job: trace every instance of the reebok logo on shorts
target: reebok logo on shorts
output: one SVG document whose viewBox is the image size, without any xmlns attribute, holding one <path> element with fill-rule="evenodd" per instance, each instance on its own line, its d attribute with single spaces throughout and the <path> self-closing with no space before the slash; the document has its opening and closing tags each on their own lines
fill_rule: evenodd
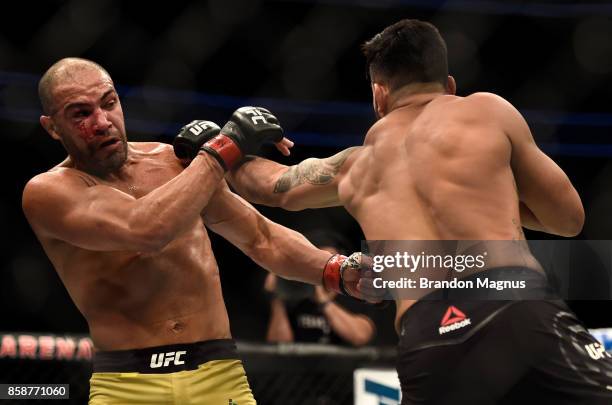
<svg viewBox="0 0 612 405">
<path fill-rule="evenodd" d="M 467 318 L 465 314 L 456 307 L 451 305 L 448 308 L 444 316 L 441 321 L 441 325 L 439 329 L 439 334 L 441 335 L 446 333 L 452 331 L 462 328 L 471 324 L 470 318 Z"/>
<path fill-rule="evenodd" d="M 151 356 L 150 368 L 154 368 L 165 367 L 169 366 L 172 362 L 173 365 L 180 365 L 184 364 L 184 361 L 180 360 L 181 356 L 185 355 L 187 351 L 176 351 L 178 352 L 156 353 Z"/>
</svg>

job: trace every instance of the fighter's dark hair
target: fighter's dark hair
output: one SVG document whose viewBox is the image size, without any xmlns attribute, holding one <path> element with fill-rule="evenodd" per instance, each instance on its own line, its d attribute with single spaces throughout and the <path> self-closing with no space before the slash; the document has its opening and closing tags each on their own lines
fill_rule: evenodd
<svg viewBox="0 0 612 405">
<path fill-rule="evenodd" d="M 388 27 L 361 46 L 366 60 L 368 74 L 372 80 L 385 82 L 393 90 L 411 83 L 437 82 L 446 87 L 448 74 L 447 47 L 438 30 L 432 24 L 414 19 L 404 19 Z"/>
</svg>

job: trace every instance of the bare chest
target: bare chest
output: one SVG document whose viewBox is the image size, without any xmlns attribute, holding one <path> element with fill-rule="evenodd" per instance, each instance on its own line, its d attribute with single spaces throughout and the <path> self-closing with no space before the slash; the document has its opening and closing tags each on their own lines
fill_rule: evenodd
<svg viewBox="0 0 612 405">
<path fill-rule="evenodd" d="M 140 198 L 148 194 L 157 188 L 170 181 L 182 171 L 183 167 L 177 162 L 169 162 L 165 160 L 145 158 L 130 165 L 126 175 L 119 179 L 113 179 L 112 181 L 96 178 L 90 179 L 96 184 L 103 184 L 115 188 L 136 198 Z"/>
</svg>

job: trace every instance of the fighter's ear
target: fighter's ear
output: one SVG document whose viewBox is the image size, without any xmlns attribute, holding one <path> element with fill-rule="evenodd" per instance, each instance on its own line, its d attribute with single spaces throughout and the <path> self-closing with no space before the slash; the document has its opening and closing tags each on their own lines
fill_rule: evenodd
<svg viewBox="0 0 612 405">
<path fill-rule="evenodd" d="M 60 140 L 61 139 L 59 135 L 56 130 L 56 127 L 54 123 L 52 118 L 49 116 L 41 115 L 39 119 L 40 123 L 44 129 L 48 132 L 51 137 L 56 140 Z"/>
<path fill-rule="evenodd" d="M 455 95 L 456 93 L 456 82 L 453 76 L 449 75 L 448 76 L 446 89 L 446 93 L 450 95 Z"/>
<path fill-rule="evenodd" d="M 389 88 L 386 84 L 377 82 L 372 82 L 373 103 L 374 109 L 377 117 L 380 118 L 384 117 L 387 114 L 388 110 Z"/>
</svg>

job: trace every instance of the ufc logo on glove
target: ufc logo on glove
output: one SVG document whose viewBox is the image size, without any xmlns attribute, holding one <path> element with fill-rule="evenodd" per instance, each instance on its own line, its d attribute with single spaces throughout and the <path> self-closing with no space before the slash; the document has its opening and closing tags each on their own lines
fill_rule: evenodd
<svg viewBox="0 0 612 405">
<path fill-rule="evenodd" d="M 258 120 L 260 120 L 260 123 L 266 124 L 267 122 L 266 118 L 263 115 L 260 110 L 256 108 L 252 108 L 245 111 L 243 111 L 247 114 L 248 114 L 252 115 L 251 120 L 256 126 L 258 124 Z"/>
<path fill-rule="evenodd" d="M 174 365 L 179 365 L 184 364 L 184 361 L 180 360 L 181 356 L 186 354 L 186 351 L 176 351 L 178 352 L 157 353 L 152 355 L 150 365 L 151 368 L 168 367 L 172 361 Z"/>
<path fill-rule="evenodd" d="M 197 136 L 205 130 L 207 129 L 214 128 L 216 125 L 214 123 L 206 121 L 202 121 L 204 122 L 199 122 L 190 127 L 189 130 L 192 134 Z"/>
</svg>

